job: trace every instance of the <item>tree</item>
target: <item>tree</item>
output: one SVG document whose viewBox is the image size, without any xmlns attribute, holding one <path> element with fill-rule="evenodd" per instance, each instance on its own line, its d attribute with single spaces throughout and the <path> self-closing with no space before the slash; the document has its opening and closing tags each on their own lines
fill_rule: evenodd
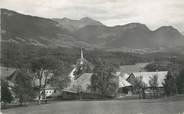
<svg viewBox="0 0 184 114">
<path fill-rule="evenodd" d="M 35 92 L 32 85 L 32 78 L 24 71 L 19 70 L 19 72 L 18 70 L 14 80 L 14 86 L 12 90 L 13 90 L 17 98 L 19 99 L 20 105 L 23 105 L 24 102 L 31 100 L 35 97 Z"/>
<path fill-rule="evenodd" d="M 98 63 L 100 64 L 94 68 L 94 74 L 92 75 L 91 82 L 92 83 L 91 86 L 92 91 L 99 94 L 99 93 L 104 97 L 108 97 L 106 96 L 110 97 L 115 96 L 116 93 L 118 88 L 118 84 L 117 82 L 118 80 L 116 76 L 115 75 L 115 69 L 114 67 L 103 62 L 100 62 L 102 63 Z"/>
<path fill-rule="evenodd" d="M 182 70 L 181 70 L 179 74 L 176 78 L 176 80 L 177 90 L 179 94 L 183 94 L 184 92 L 184 69 Z"/>
<path fill-rule="evenodd" d="M 139 94 L 139 97 L 143 96 L 142 97 L 144 100 L 146 96 L 145 95 L 145 90 L 147 86 L 147 84 L 142 81 L 142 76 L 140 77 L 135 77 L 134 83 L 133 86 L 134 92 Z"/>
<path fill-rule="evenodd" d="M 68 85 L 71 81 L 69 76 L 68 75 L 71 70 L 71 66 L 66 63 L 62 61 L 60 61 L 59 63 L 58 61 L 57 67 L 56 67 L 54 71 L 53 69 L 54 76 L 49 80 L 51 85 L 61 90 L 66 87 L 68 86 Z"/>
<path fill-rule="evenodd" d="M 40 57 L 42 58 L 38 58 L 32 61 L 32 71 L 34 72 L 36 80 L 37 78 L 39 83 L 38 86 L 38 104 L 42 103 L 41 102 L 41 98 L 43 92 L 43 96 L 45 96 L 45 90 L 44 90 L 48 82 L 48 77 L 50 74 L 56 67 L 57 63 L 56 59 L 51 57 L 50 58 L 48 57 Z"/>
<path fill-rule="evenodd" d="M 156 94 L 156 93 L 158 85 L 158 76 L 156 75 L 152 76 L 154 77 L 150 77 L 149 84 L 153 92 L 153 95 L 155 98 Z"/>
<path fill-rule="evenodd" d="M 176 92 L 176 82 L 175 78 L 174 78 L 172 73 L 170 72 L 168 72 L 168 73 L 165 80 L 163 84 L 164 88 L 165 95 L 167 96 L 171 96 L 175 94 Z"/>
<path fill-rule="evenodd" d="M 1 80 L 1 101 L 3 101 L 4 105 L 5 108 L 7 103 L 11 103 L 12 99 L 13 101 L 13 97 L 11 93 L 11 92 L 8 87 L 8 82 L 4 80 Z"/>
</svg>

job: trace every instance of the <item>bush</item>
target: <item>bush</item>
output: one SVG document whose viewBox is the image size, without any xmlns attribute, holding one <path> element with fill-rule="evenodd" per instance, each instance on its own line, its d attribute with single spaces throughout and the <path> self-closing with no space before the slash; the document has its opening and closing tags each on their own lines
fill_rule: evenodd
<svg viewBox="0 0 184 114">
<path fill-rule="evenodd" d="M 1 87 L 2 85 L 1 90 L 1 102 L 2 100 L 5 106 L 7 103 L 11 103 L 12 99 L 13 101 L 13 97 L 11 93 L 11 92 L 8 87 L 8 82 L 4 80 L 1 80 Z"/>
</svg>

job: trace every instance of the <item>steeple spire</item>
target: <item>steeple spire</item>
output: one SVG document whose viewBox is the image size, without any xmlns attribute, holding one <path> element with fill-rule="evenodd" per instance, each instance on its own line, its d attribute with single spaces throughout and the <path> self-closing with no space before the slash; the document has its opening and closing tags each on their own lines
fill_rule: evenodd
<svg viewBox="0 0 184 114">
<path fill-rule="evenodd" d="M 84 57 L 83 56 L 83 51 L 81 47 L 81 53 L 80 64 L 83 64 Z"/>
<path fill-rule="evenodd" d="M 83 55 L 83 51 L 81 47 L 81 59 L 84 59 Z"/>
</svg>

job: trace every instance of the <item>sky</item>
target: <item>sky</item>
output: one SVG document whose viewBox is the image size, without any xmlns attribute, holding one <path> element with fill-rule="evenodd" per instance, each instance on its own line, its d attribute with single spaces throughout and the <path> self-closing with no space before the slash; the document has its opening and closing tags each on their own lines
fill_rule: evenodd
<svg viewBox="0 0 184 114">
<path fill-rule="evenodd" d="M 8 9 L 17 11 L 21 13 L 37 16 L 49 18 L 61 18 L 65 17 L 73 19 L 79 19 L 83 17 L 89 17 L 99 21 L 108 26 L 123 25 L 128 23 L 137 22 L 144 24 L 145 24 L 152 30 L 154 30 L 161 26 L 173 26 L 178 29 L 178 30 L 184 34 L 184 0 L 0 0 L 0 8 L 6 8 Z"/>
</svg>

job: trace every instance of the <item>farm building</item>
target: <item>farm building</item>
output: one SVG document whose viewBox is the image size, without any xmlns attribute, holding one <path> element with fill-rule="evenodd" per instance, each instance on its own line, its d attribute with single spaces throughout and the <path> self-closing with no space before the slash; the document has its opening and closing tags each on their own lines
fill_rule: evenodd
<svg viewBox="0 0 184 114">
<path fill-rule="evenodd" d="M 158 82 L 158 86 L 156 87 L 163 87 L 164 80 L 166 79 L 166 75 L 168 74 L 168 71 L 158 71 L 156 72 L 135 72 L 131 73 L 127 80 L 131 83 L 133 83 L 134 78 L 141 77 L 142 77 L 142 81 L 148 86 L 146 87 L 150 87 L 150 86 L 149 82 L 152 77 L 153 79 L 153 76 L 157 76 L 158 77 L 158 81 L 156 82 Z"/>
<path fill-rule="evenodd" d="M 7 78 L 8 77 L 13 74 L 16 70 L 15 68 L 2 67 L 1 65 L 0 70 L 1 77 L 0 78 L 3 79 Z"/>
<path fill-rule="evenodd" d="M 10 87 L 13 87 L 16 79 L 18 76 L 26 76 L 28 80 L 29 79 L 32 79 L 32 74 L 28 72 L 24 71 L 26 70 L 12 68 L 4 67 L 0 67 L 1 79 L 7 80 Z"/>
<path fill-rule="evenodd" d="M 17 102 L 18 100 L 16 97 L 16 95 L 14 91 L 13 90 L 14 86 L 15 88 L 16 82 L 16 81 L 19 77 L 23 76 L 26 78 L 24 79 L 30 80 L 32 79 L 32 75 L 24 70 L 20 69 L 18 69 L 7 67 L 0 67 L 1 80 L 4 80 L 8 82 L 8 88 L 10 91 L 14 99 L 13 98 L 13 102 Z"/>
<path fill-rule="evenodd" d="M 119 70 L 120 71 L 116 73 L 119 75 L 117 75 L 119 79 L 119 84 L 118 97 L 125 96 L 130 96 L 132 95 L 133 87 L 132 89 L 133 85 L 126 79 L 128 79 L 131 73 L 135 72 L 139 72 L 146 71 L 145 68 L 149 63 L 136 63 L 138 64 L 130 65 L 126 65 L 120 66 Z"/>
<path fill-rule="evenodd" d="M 124 96 L 131 96 L 132 94 L 132 86 L 127 80 L 120 76 L 119 77 L 119 84 L 118 95 L 119 97 Z"/>
<path fill-rule="evenodd" d="M 156 96 L 160 96 L 164 94 L 164 91 L 163 84 L 165 81 L 166 77 L 168 73 L 168 71 L 159 71 L 155 72 L 135 72 L 131 73 L 127 79 L 128 82 L 131 83 L 132 86 L 134 87 L 136 84 L 135 83 L 137 79 L 141 79 L 142 82 L 145 86 L 145 94 L 148 96 L 152 95 L 154 92 L 158 95 Z M 153 88 L 151 84 L 150 86 L 151 80 L 153 80 L 154 77 L 156 77 L 155 83 L 156 89 L 156 91 L 151 88 Z"/>
</svg>

